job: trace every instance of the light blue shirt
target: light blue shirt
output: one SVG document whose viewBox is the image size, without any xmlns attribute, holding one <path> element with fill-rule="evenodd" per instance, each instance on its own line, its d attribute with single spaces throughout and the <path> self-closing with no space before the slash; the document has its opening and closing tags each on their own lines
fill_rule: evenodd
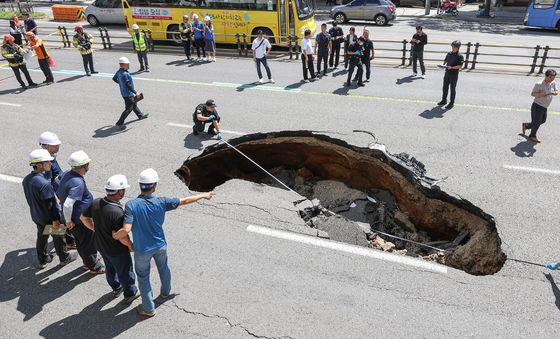
<svg viewBox="0 0 560 339">
<path fill-rule="evenodd" d="M 181 201 L 177 198 L 156 197 L 152 195 L 141 195 L 136 198 L 126 203 L 125 207 L 124 224 L 132 224 L 133 246 L 135 252 L 144 253 L 158 249 L 166 245 L 165 234 L 164 236 L 163 226 L 166 212 L 176 209 Z"/>
</svg>

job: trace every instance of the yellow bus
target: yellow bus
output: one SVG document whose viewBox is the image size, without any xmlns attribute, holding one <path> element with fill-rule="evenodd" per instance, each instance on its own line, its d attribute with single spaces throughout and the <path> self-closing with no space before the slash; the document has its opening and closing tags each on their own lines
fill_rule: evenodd
<svg viewBox="0 0 560 339">
<path fill-rule="evenodd" d="M 314 18 L 316 7 L 315 0 L 122 0 L 126 23 L 128 30 L 134 24 L 140 25 L 140 29 L 151 30 L 153 40 L 172 40 L 179 41 L 178 34 L 172 32 L 179 31 L 179 25 L 182 21 L 182 16 L 197 14 L 200 20 L 207 16 L 211 17 L 214 27 L 216 43 L 236 43 L 236 34 L 244 34 L 254 36 L 258 30 L 262 30 L 268 36 L 271 43 L 283 45 L 287 44 L 287 35 L 297 35 L 301 41 L 304 31 L 308 29 L 315 33 L 316 29 Z"/>
</svg>

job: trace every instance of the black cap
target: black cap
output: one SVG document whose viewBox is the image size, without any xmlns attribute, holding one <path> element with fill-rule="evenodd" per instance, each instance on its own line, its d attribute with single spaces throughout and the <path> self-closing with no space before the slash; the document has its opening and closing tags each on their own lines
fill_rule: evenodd
<svg viewBox="0 0 560 339">
<path fill-rule="evenodd" d="M 263 34 L 265 33 L 261 30 L 259 30 L 258 29 L 257 34 Z"/>
<path fill-rule="evenodd" d="M 423 26 L 419 25 L 420 26 L 416 26 L 416 30 L 422 30 L 423 28 Z"/>
<path fill-rule="evenodd" d="M 215 100 L 209 99 L 208 99 L 205 104 L 207 106 L 216 106 L 215 102 L 213 101 Z"/>
<path fill-rule="evenodd" d="M 557 73 L 556 72 L 554 69 L 548 69 L 547 71 L 546 69 L 545 76 L 556 76 Z"/>
</svg>

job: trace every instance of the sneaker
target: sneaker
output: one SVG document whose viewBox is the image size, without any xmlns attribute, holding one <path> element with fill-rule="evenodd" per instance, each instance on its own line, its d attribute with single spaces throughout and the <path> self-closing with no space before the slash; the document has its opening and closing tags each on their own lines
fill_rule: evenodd
<svg viewBox="0 0 560 339">
<path fill-rule="evenodd" d="M 418 76 L 416 75 L 418 74 L 414 72 L 412 75 L 414 77 Z"/>
<path fill-rule="evenodd" d="M 29 84 L 29 87 L 34 87 L 38 86 L 38 84 L 33 82 Z"/>
<path fill-rule="evenodd" d="M 522 123 L 522 134 L 525 135 L 526 135 L 526 131 L 527 127 L 526 129 L 526 124 L 524 123 Z"/>
<path fill-rule="evenodd" d="M 360 83 L 356 84 L 360 87 L 364 87 L 365 85 L 366 84 Z"/>
<path fill-rule="evenodd" d="M 309 80 L 311 81 L 315 81 L 319 79 L 315 76 L 316 77 L 313 77 Z"/>
<path fill-rule="evenodd" d="M 216 58 L 214 56 L 212 59 L 213 62 L 216 62 Z"/>
<path fill-rule="evenodd" d="M 146 71 L 145 70 L 145 68 L 143 67 L 141 67 L 138 72 Z"/>
<path fill-rule="evenodd" d="M 76 260 L 78 256 L 78 254 L 77 252 L 76 252 L 69 253 L 69 254 L 65 261 L 61 261 L 59 265 L 61 266 L 65 266 L 72 262 Z"/>
<path fill-rule="evenodd" d="M 304 84 L 305 83 L 309 83 L 311 81 L 307 79 L 303 79 Z"/>
<path fill-rule="evenodd" d="M 339 68 L 340 67 L 336 66 L 335 65 L 334 70 L 338 70 Z"/>
<path fill-rule="evenodd" d="M 263 78 L 260 78 L 258 82 L 261 84 L 265 83 L 264 82 Z"/>
<path fill-rule="evenodd" d="M 149 114 L 150 113 L 146 113 L 144 114 L 137 119 L 142 120 L 148 118 Z"/>
<path fill-rule="evenodd" d="M 115 125 L 116 129 L 122 131 L 126 129 L 126 125 L 122 124 L 124 125 Z"/>
<path fill-rule="evenodd" d="M 27 89 L 27 86 L 25 85 L 21 85 L 22 90 L 23 89 Z"/>
<path fill-rule="evenodd" d="M 452 109 L 454 107 L 454 103 L 450 102 L 452 103 L 450 103 L 446 106 L 444 107 L 447 109 Z"/>
<path fill-rule="evenodd" d="M 123 298 L 125 299 L 123 300 L 127 303 L 131 303 L 136 299 L 140 297 L 140 292 L 137 290 L 135 294 L 131 296 Z"/>
<path fill-rule="evenodd" d="M 49 263 L 51 263 L 53 261 L 53 257 L 52 255 L 48 255 L 45 261 L 46 262 L 40 263 L 39 263 L 38 267 L 41 269 L 43 269 L 47 267 Z"/>
<path fill-rule="evenodd" d="M 149 68 L 147 66 L 145 72 L 150 72 Z"/>
<path fill-rule="evenodd" d="M 424 74 L 422 74 L 421 78 L 424 79 L 426 78 L 426 75 Z"/>
<path fill-rule="evenodd" d="M 443 100 L 438 103 L 436 104 L 439 106 L 443 106 L 447 104 L 448 103 L 444 100 Z"/>
<path fill-rule="evenodd" d="M 269 81 L 270 83 L 274 84 L 275 83 L 274 79 L 270 78 Z"/>
<path fill-rule="evenodd" d="M 123 293 L 123 289 L 124 288 L 120 287 L 117 289 L 112 291 L 112 297 L 115 299 L 119 297 Z"/>
<path fill-rule="evenodd" d="M 154 308 L 154 310 L 149 312 L 145 311 L 142 307 L 142 305 L 138 305 L 137 310 L 138 314 L 139 314 L 146 317 L 154 317 L 156 313 Z"/>
<path fill-rule="evenodd" d="M 198 135 L 200 133 L 196 130 L 195 126 L 192 127 L 193 133 L 194 135 Z"/>
<path fill-rule="evenodd" d="M 89 270 L 89 273 L 93 275 L 97 275 L 104 274 L 105 272 L 105 268 L 106 267 L 102 266 L 96 270 Z"/>
<path fill-rule="evenodd" d="M 541 142 L 536 136 L 534 137 L 530 136 L 528 139 L 536 143 L 540 143 Z"/>
<path fill-rule="evenodd" d="M 86 76 L 91 76 L 91 74 L 88 70 L 88 72 L 86 72 Z"/>
</svg>

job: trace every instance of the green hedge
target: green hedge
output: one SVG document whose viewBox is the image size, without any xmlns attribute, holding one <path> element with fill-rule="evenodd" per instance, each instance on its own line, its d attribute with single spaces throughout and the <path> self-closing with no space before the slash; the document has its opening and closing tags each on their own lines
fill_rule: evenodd
<svg viewBox="0 0 560 339">
<path fill-rule="evenodd" d="M 12 11 L 0 11 L 0 19 L 9 20 L 13 17 L 14 14 L 17 14 L 21 21 L 21 18 L 22 20 L 21 13 Z M 30 17 L 35 19 L 46 18 L 48 14 L 41 12 L 32 12 L 34 13 L 30 13 Z"/>
</svg>

